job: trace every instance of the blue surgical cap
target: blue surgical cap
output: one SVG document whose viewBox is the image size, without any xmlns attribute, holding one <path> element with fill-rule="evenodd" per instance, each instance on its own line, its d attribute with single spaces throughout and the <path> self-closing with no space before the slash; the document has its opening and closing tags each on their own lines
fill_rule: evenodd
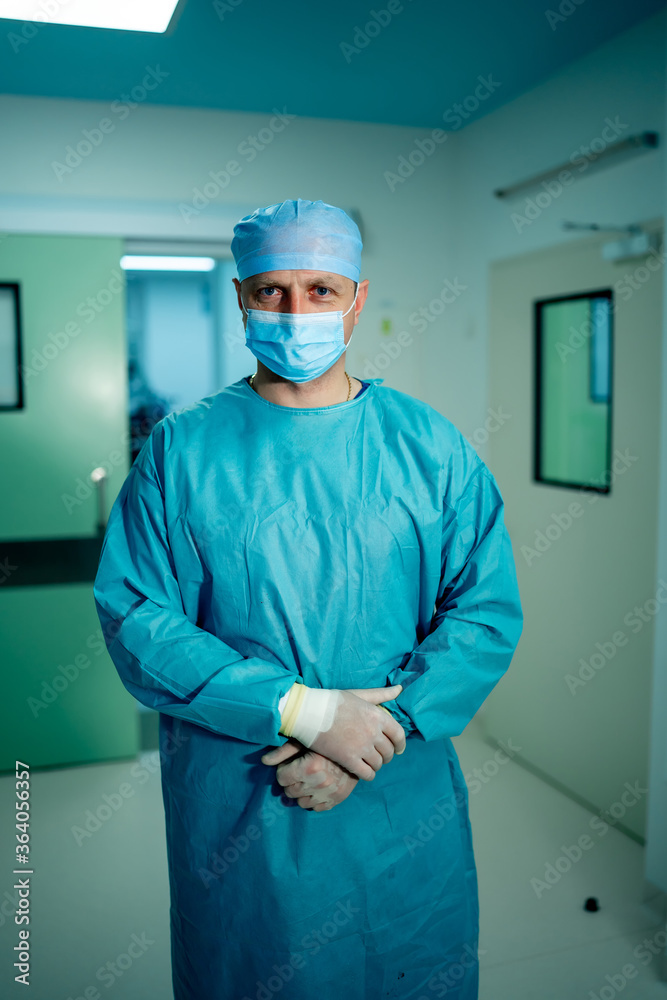
<svg viewBox="0 0 667 1000">
<path fill-rule="evenodd" d="M 237 267 L 239 280 L 260 273 L 277 270 L 321 270 L 343 275 L 355 281 L 359 282 L 362 242 L 358 227 L 344 211 L 321 201 L 311 201 L 296 199 L 259 209 L 239 221 L 235 227 L 231 248 Z"/>
</svg>

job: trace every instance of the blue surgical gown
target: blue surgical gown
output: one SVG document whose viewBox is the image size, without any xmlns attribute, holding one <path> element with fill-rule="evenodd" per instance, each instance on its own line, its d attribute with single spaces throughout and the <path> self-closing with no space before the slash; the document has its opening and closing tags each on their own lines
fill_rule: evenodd
<svg viewBox="0 0 667 1000">
<path fill-rule="evenodd" d="M 261 398 L 245 378 L 156 423 L 111 509 L 94 588 L 95 601 L 110 655 L 128 692 L 160 713 L 160 755 L 169 869 L 172 972 L 175 1000 L 424 1000 L 477 998 L 478 899 L 466 786 L 450 737 L 461 732 L 508 667 L 523 629 L 511 543 L 503 519 L 503 502 L 493 475 L 452 423 L 430 406 L 373 378 L 365 391 L 347 402 L 323 408 L 287 408 Z M 389 708 L 408 733 L 407 748 L 330 812 L 307 811 L 282 795 L 273 769 L 259 760 L 268 747 L 281 744 L 279 702 L 298 677 L 309 686 L 345 689 L 401 683 L 405 689 Z"/>
</svg>

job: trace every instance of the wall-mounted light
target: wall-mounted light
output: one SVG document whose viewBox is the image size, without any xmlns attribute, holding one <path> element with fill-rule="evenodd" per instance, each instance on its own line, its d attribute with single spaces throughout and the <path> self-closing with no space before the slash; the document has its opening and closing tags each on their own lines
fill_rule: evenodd
<svg viewBox="0 0 667 1000">
<path fill-rule="evenodd" d="M 611 232 L 623 234 L 623 238 L 605 243 L 601 246 L 601 254 L 603 259 L 617 262 L 622 262 L 645 257 L 650 254 L 654 255 L 659 253 L 661 244 L 661 230 L 645 231 L 640 224 L 615 225 L 592 223 L 579 223 L 568 221 L 562 221 L 562 229 L 569 230 Z"/>
<path fill-rule="evenodd" d="M 501 189 L 497 189 L 492 193 L 499 198 L 508 198 L 534 188 L 554 179 L 559 179 L 565 182 L 565 178 L 560 178 L 561 174 L 569 175 L 569 180 L 575 179 L 577 175 L 572 168 L 578 163 L 578 172 L 585 170 L 587 176 L 590 171 L 619 162 L 656 148 L 658 144 L 658 132 L 646 131 L 617 142 L 605 145 L 604 140 L 600 139 L 602 146 L 601 150 L 593 149 L 592 143 L 589 151 L 586 155 L 577 150 L 578 155 L 572 154 L 568 162 Z M 584 163 L 585 167 L 580 166 Z"/>
<path fill-rule="evenodd" d="M 216 264 L 216 260 L 211 257 L 177 256 L 159 256 L 123 255 L 120 261 L 120 265 L 124 270 L 205 271 L 212 271 Z"/>
</svg>

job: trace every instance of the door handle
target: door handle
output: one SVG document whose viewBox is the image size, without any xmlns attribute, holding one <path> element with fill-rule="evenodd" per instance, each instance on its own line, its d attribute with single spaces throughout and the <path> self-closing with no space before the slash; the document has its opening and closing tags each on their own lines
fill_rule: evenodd
<svg viewBox="0 0 667 1000">
<path fill-rule="evenodd" d="M 107 519 L 106 510 L 106 487 L 107 471 L 102 467 L 96 467 L 90 474 L 90 478 L 96 488 L 97 498 L 97 529 L 99 534 L 105 534 Z"/>
</svg>

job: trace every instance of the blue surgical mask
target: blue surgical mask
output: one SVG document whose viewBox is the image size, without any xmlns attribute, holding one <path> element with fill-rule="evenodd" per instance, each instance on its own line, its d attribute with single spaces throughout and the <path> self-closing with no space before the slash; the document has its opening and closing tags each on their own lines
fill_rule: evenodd
<svg viewBox="0 0 667 1000">
<path fill-rule="evenodd" d="M 345 344 L 343 319 L 353 308 L 357 298 L 358 286 L 353 303 L 345 313 L 339 310 L 326 312 L 285 313 L 253 309 L 244 310 L 247 316 L 246 335 L 246 344 L 255 357 L 273 372 L 290 381 L 299 383 L 315 379 L 331 367 L 349 346 Z"/>
</svg>

